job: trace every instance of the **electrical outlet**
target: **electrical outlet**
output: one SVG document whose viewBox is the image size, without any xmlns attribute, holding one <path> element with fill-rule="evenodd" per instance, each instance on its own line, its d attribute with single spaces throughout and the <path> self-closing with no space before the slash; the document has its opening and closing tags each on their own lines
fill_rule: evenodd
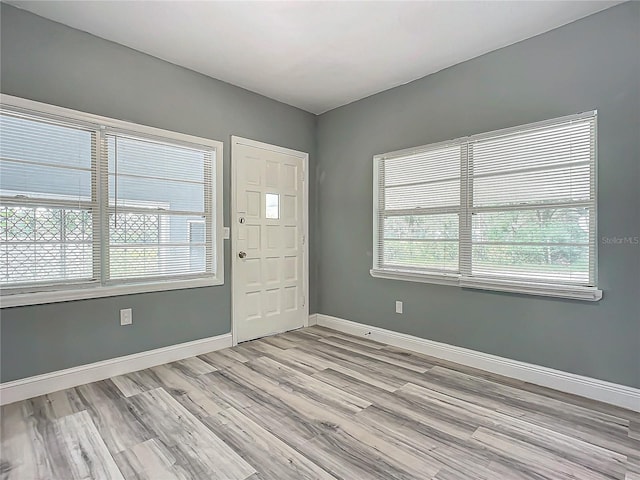
<svg viewBox="0 0 640 480">
<path fill-rule="evenodd" d="M 230 239 L 230 227 L 224 227 L 223 230 L 223 239 L 227 240 Z"/>
<path fill-rule="evenodd" d="M 120 324 L 123 325 L 128 325 L 132 324 L 132 310 L 133 309 L 130 308 L 126 309 L 121 309 L 120 312 Z"/>
<path fill-rule="evenodd" d="M 401 301 L 396 301 L 395 309 L 396 313 L 401 314 L 403 313 L 403 302 Z"/>
</svg>

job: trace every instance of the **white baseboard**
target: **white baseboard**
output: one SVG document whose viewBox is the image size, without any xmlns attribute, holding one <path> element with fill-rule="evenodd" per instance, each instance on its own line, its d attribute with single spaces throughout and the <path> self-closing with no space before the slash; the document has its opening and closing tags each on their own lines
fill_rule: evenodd
<svg viewBox="0 0 640 480">
<path fill-rule="evenodd" d="M 538 385 L 596 400 L 635 411 L 640 412 L 640 389 L 630 387 L 592 378 L 506 358 L 396 332 L 317 313 L 317 325 L 413 351 Z"/>
<path fill-rule="evenodd" d="M 229 347 L 232 345 L 231 333 L 169 346 L 97 362 L 4 383 L 0 383 L 0 405 L 7 404 L 69 388 L 140 370 Z"/>
<path fill-rule="evenodd" d="M 523 362 L 467 349 L 321 314 L 309 315 L 309 326 L 317 325 L 443 359 L 520 380 L 607 403 L 640 412 L 640 389 L 630 387 Z M 127 373 L 233 346 L 230 333 L 98 362 L 0 384 L 0 405 L 7 404 Z"/>
</svg>

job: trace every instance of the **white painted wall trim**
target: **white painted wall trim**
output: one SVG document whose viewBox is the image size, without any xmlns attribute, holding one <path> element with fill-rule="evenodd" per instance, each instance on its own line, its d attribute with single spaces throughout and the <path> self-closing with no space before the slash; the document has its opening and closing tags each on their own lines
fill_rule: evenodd
<svg viewBox="0 0 640 480">
<path fill-rule="evenodd" d="M 318 314 L 310 314 L 308 318 L 308 326 L 313 326 L 318 324 Z"/>
<path fill-rule="evenodd" d="M 538 385 L 573 394 L 640 412 L 640 389 L 630 387 L 532 364 L 493 355 L 392 331 L 321 314 L 316 314 L 317 325 L 428 355 Z"/>
<path fill-rule="evenodd" d="M 231 333 L 221 335 L 160 348 L 66 369 L 4 383 L 0 383 L 0 405 L 7 404 L 69 388 L 148 368 L 221 349 L 230 347 L 232 343 Z"/>
<path fill-rule="evenodd" d="M 73 289 L 64 289 L 15 294 L 8 294 L 0 297 L 0 308 L 5 308 L 53 303 L 89 299 L 93 299 L 133 294 L 196 288 L 223 285 L 225 281 L 221 278 L 212 278 L 133 283 L 125 285 L 101 286 L 95 286 Z"/>
</svg>

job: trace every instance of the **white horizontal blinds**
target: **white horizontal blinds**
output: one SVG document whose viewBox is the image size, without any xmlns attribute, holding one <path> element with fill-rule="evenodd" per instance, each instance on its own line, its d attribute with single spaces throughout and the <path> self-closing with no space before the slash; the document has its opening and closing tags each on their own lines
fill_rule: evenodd
<svg viewBox="0 0 640 480">
<path fill-rule="evenodd" d="M 177 143 L 107 130 L 104 141 L 108 165 L 108 280 L 115 282 L 145 279 L 179 277 L 205 277 L 214 274 L 215 257 L 214 240 L 214 173 L 215 151 L 210 147 Z"/>
<path fill-rule="evenodd" d="M 453 143 L 433 147 L 390 158 L 378 159 L 377 190 L 378 197 L 377 217 L 378 231 L 375 239 L 377 256 L 375 268 L 391 270 L 426 272 L 458 272 L 458 256 L 460 197 L 460 172 L 461 144 Z"/>
<path fill-rule="evenodd" d="M 595 134 L 596 122 L 595 113 L 522 129 L 507 134 L 472 137 L 469 142 L 469 158 L 468 181 L 471 194 L 472 256 L 463 259 L 463 272 L 470 272 L 472 276 L 562 284 L 595 285 Z"/>
<path fill-rule="evenodd" d="M 2 107 L 0 115 L 0 286 L 20 286 L 90 282 L 99 279 L 99 262 L 94 262 L 93 238 L 94 221 L 97 217 L 96 180 L 93 167 L 96 161 L 96 128 L 52 118 L 32 116 L 28 113 Z"/>
</svg>

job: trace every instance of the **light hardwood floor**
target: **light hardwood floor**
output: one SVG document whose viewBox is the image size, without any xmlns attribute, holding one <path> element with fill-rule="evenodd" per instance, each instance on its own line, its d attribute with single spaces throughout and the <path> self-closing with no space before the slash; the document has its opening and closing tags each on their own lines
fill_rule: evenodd
<svg viewBox="0 0 640 480">
<path fill-rule="evenodd" d="M 640 414 L 507 379 L 318 327 L 313 327 L 240 345 L 236 347 L 70 389 L 2 407 L 1 478 L 8 480 L 62 479 L 222 479 L 226 480 L 381 479 L 485 480 L 510 479 L 607 479 L 640 480 Z"/>
</svg>

